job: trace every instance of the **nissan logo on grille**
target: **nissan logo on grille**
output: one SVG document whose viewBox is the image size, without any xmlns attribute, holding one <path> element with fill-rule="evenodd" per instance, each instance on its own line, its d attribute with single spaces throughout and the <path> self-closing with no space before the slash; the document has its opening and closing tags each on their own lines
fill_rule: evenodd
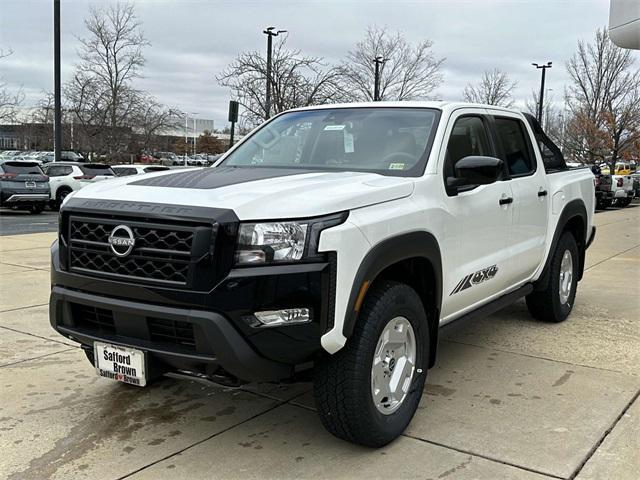
<svg viewBox="0 0 640 480">
<path fill-rule="evenodd" d="M 133 232 L 130 227 L 123 225 L 117 225 L 112 231 L 108 239 L 108 242 L 113 253 L 119 257 L 125 257 L 131 253 L 135 244 L 135 240 Z"/>
</svg>

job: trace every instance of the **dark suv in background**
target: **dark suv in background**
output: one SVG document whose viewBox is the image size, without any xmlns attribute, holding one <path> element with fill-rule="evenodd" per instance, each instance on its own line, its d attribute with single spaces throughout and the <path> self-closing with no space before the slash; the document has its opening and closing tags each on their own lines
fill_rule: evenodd
<svg viewBox="0 0 640 480">
<path fill-rule="evenodd" d="M 28 210 L 32 213 L 37 214 L 42 212 L 50 198 L 50 191 L 49 178 L 45 175 L 37 162 L 19 161 L 4 161 L 0 166 L 0 207 L 4 207 Z"/>
</svg>

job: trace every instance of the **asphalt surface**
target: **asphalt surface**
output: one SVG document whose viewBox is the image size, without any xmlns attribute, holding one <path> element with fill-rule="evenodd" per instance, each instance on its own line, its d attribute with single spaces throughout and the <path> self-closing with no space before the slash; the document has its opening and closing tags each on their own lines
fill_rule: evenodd
<svg viewBox="0 0 640 480">
<path fill-rule="evenodd" d="M 58 212 L 46 210 L 39 214 L 32 214 L 27 211 L 4 209 L 0 209 L 0 235 L 15 235 L 31 233 L 46 232 L 53 232 L 57 231 L 58 221 Z"/>
<path fill-rule="evenodd" d="M 335 478 L 396 479 L 498 479 L 639 480 L 640 461 L 640 206 L 596 214 L 597 236 L 587 253 L 586 268 L 570 318 L 561 324 L 546 324 L 531 319 L 522 300 L 485 319 L 469 323 L 439 345 L 437 365 L 429 371 L 424 395 L 414 419 L 400 439 L 381 449 L 366 449 L 338 440 L 324 431 L 315 412 L 310 383 L 290 385 L 254 384 L 233 390 L 166 378 L 142 389 L 97 377 L 77 344 L 53 332 L 48 321 L 49 271 L 49 247 L 55 232 L 0 236 L 0 478 L 9 480 L 50 479 L 151 480 Z"/>
</svg>

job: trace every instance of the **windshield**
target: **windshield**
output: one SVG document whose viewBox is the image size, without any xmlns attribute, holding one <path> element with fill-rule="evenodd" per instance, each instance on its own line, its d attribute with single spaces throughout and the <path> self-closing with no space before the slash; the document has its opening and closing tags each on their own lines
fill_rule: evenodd
<svg viewBox="0 0 640 480">
<path fill-rule="evenodd" d="M 372 107 L 374 108 L 349 108 L 313 110 L 285 113 L 264 126 L 243 143 L 221 163 L 226 166 L 238 166 L 301 168 L 319 170 L 358 171 L 371 171 L 387 175 L 406 176 L 420 176 L 424 171 L 440 112 L 433 109 Z"/>
</svg>

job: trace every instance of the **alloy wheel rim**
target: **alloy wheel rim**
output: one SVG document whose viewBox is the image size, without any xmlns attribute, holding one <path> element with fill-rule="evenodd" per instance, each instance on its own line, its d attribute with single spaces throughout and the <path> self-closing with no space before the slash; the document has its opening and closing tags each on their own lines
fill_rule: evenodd
<svg viewBox="0 0 640 480">
<path fill-rule="evenodd" d="M 409 391 L 415 371 L 416 353 L 416 344 L 414 330 L 407 318 L 400 316 L 389 321 L 383 330 L 378 340 L 374 354 L 371 372 L 371 391 L 374 404 L 378 411 L 386 415 L 394 413 L 403 403 Z"/>
<path fill-rule="evenodd" d="M 566 304 L 571 294 L 573 273 L 573 265 L 571 252 L 569 250 L 565 250 L 562 259 L 560 267 L 559 288 L 560 304 Z"/>
</svg>

